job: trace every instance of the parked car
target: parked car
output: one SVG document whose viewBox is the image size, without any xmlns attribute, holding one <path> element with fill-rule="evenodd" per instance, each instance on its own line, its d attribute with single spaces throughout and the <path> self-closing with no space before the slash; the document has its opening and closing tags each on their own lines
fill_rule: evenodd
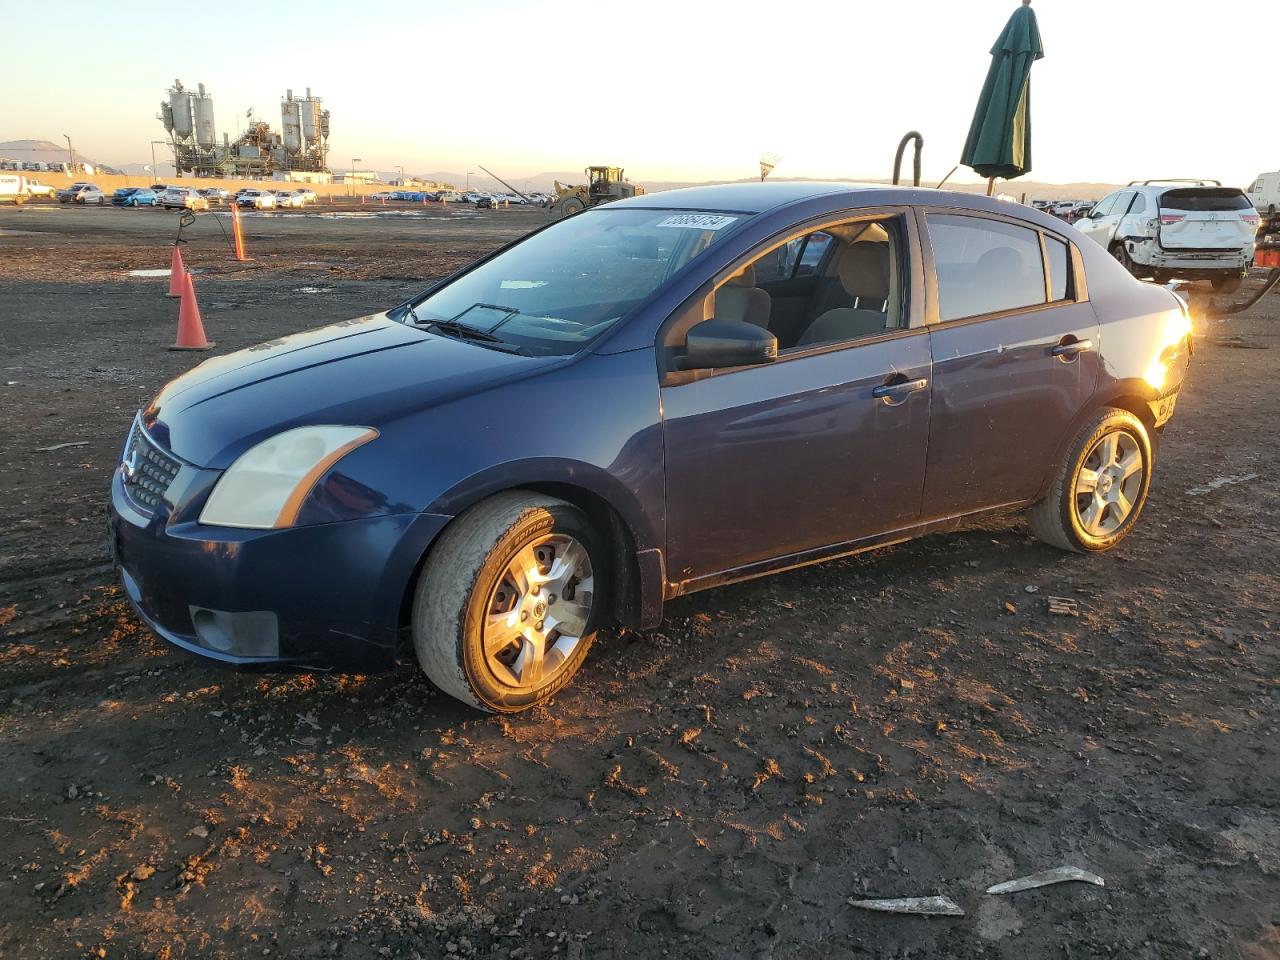
<svg viewBox="0 0 1280 960">
<path fill-rule="evenodd" d="M 1111 253 L 1133 275 L 1163 282 L 1171 279 L 1211 280 L 1215 291 L 1230 292 L 1238 289 L 1253 259 L 1259 215 L 1241 189 L 1223 187 L 1216 181 L 1144 181 L 1134 183 L 1103 198 L 1075 227 Z"/>
<path fill-rule="evenodd" d="M 28 199 L 40 198 L 44 198 L 52 200 L 56 199 L 57 191 L 53 186 L 45 184 L 40 181 L 31 179 L 27 179 L 25 188 Z"/>
<path fill-rule="evenodd" d="M 132 187 L 122 187 L 114 191 L 110 199 L 111 204 L 117 206 L 125 206 L 127 199 L 141 188 Z"/>
<path fill-rule="evenodd" d="M 377 202 L 381 202 L 394 199 L 393 193 L 389 191 L 381 191 L 370 195 L 368 199 Z"/>
<path fill-rule="evenodd" d="M 300 209 L 303 205 L 303 201 L 301 197 L 295 193 L 284 190 L 274 190 L 270 192 L 276 197 L 276 206 L 279 208 L 293 208 Z"/>
<path fill-rule="evenodd" d="M 262 209 L 274 209 L 277 205 L 277 197 L 269 191 L 249 188 L 238 193 L 236 199 L 236 205 L 241 208 Z"/>
<path fill-rule="evenodd" d="M 86 182 L 77 182 L 58 192 L 57 196 L 59 203 L 72 203 L 101 205 L 107 202 L 106 197 L 96 185 Z"/>
<path fill-rule="evenodd" d="M 230 199 L 231 193 L 224 188 L 212 187 L 199 191 L 212 206 L 222 206 Z"/>
<path fill-rule="evenodd" d="M 1078 201 L 1073 204 L 1071 215 L 1073 219 L 1087 215 L 1094 205 L 1093 201 Z"/>
<path fill-rule="evenodd" d="M 157 193 L 150 188 L 139 188 L 128 197 L 123 205 L 135 208 L 143 206 L 155 207 L 160 205 L 162 194 Z"/>
<path fill-rule="evenodd" d="M 195 211 L 209 210 L 209 202 L 197 189 L 184 187 L 170 187 L 161 195 L 160 202 L 165 209 L 187 209 Z"/>
<path fill-rule="evenodd" d="M 1061 549 L 1091 554 L 1111 549 L 1133 530 L 1148 494 L 1158 433 L 1171 416 L 1190 357 L 1190 315 L 1168 288 L 1138 282 L 1102 249 L 1043 213 L 987 197 L 917 189 L 803 182 L 699 187 L 614 201 L 538 231 L 393 309 L 216 358 L 171 382 L 136 415 L 111 484 L 111 547 L 128 597 L 154 632 L 187 651 L 244 668 L 372 670 L 410 653 L 437 687 L 481 709 L 511 713 L 543 702 L 570 682 L 602 624 L 658 625 L 665 599 L 954 526 L 958 519 L 1026 507 L 1035 535 Z M 534 407 L 548 429 L 505 429 Z"/>
<path fill-rule="evenodd" d="M 294 191 L 295 195 L 301 198 L 302 204 L 315 204 L 318 199 L 316 192 L 309 188 L 301 188 Z"/>
<path fill-rule="evenodd" d="M 492 209 L 495 205 L 493 199 L 487 196 L 478 196 L 474 201 L 475 205 L 477 209 Z"/>
</svg>

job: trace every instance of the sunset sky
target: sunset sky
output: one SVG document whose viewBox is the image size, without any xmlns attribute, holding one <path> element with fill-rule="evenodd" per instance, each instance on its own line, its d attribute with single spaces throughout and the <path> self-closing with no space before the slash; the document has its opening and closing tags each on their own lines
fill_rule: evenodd
<svg viewBox="0 0 1280 960">
<path fill-rule="evenodd" d="M 278 129 L 280 97 L 310 86 L 332 112 L 331 167 L 405 167 L 410 172 L 475 170 L 478 163 L 515 178 L 598 163 L 622 164 L 636 181 L 730 179 L 754 175 L 762 151 L 783 155 L 776 176 L 888 177 L 899 136 L 914 127 L 925 134 L 925 180 L 940 179 L 957 161 L 995 40 L 1017 0 L 810 0 L 797 4 L 743 0 L 652 0 L 640 4 L 587 0 L 480 0 L 363 5 L 349 0 L 275 5 L 231 0 L 206 9 L 125 7 L 74 0 L 51 7 L 24 4 L 6 14 L 6 94 L 0 116 L 0 140 L 73 138 L 78 152 L 111 164 L 149 161 L 151 140 L 164 138 L 157 107 L 175 77 L 191 88 L 203 81 L 214 98 L 218 133 L 241 131 L 248 106 Z M 1280 35 L 1280 7 L 1272 0 L 1164 0 L 1035 0 L 1047 56 L 1033 70 L 1034 180 L 1119 182 L 1148 177 L 1207 176 L 1245 187 L 1258 172 L 1280 167 L 1280 129 L 1266 121 L 1255 40 Z"/>
</svg>

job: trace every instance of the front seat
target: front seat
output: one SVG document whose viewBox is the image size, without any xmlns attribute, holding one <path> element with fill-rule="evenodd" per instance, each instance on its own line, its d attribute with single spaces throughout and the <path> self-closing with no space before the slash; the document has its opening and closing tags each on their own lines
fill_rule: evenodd
<svg viewBox="0 0 1280 960">
<path fill-rule="evenodd" d="M 715 296 L 715 318 L 722 320 L 741 320 L 768 330 L 773 301 L 767 292 L 757 287 L 754 264 L 748 264 L 717 290 Z"/>
<path fill-rule="evenodd" d="M 798 346 L 845 340 L 886 330 L 888 317 L 885 309 L 890 295 L 890 270 L 888 246 L 880 243 L 861 242 L 848 245 L 840 253 L 836 265 L 837 276 L 844 290 L 858 306 L 833 308 L 819 315 L 798 339 Z M 861 307 L 862 303 L 873 303 L 883 307 L 879 310 Z"/>
</svg>

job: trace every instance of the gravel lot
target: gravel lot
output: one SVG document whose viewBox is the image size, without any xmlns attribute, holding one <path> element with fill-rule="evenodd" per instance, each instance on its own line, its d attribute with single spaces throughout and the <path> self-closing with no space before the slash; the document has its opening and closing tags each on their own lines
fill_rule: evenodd
<svg viewBox="0 0 1280 960">
<path fill-rule="evenodd" d="M 0 212 L 0 455 L 6 468 L 0 526 L 0 957 L 563 957 L 1274 958 L 1280 956 L 1280 476 L 1280 294 L 1227 322 L 1198 320 L 1198 351 L 1175 418 L 1162 439 L 1152 497 L 1138 530 L 1111 556 L 1070 557 L 1034 542 L 1015 517 L 673 602 L 659 631 L 602 637 L 577 682 L 548 708 L 515 718 L 482 717 L 434 691 L 410 661 L 387 675 L 262 677 L 227 673 L 172 652 L 132 617 L 107 560 L 102 515 L 109 476 L 133 413 L 163 382 L 203 357 L 168 352 L 178 313 L 161 280 L 129 277 L 128 270 L 166 267 L 177 217 L 157 212 L 30 207 Z M 458 265 L 546 221 L 544 212 L 431 208 L 360 216 L 265 216 L 245 219 L 252 264 L 232 263 L 217 217 L 199 217 L 184 249 L 218 353 L 390 305 Z M 886 917 L 849 908 L 848 898 L 947 894 L 967 911 L 961 918 Z M 1074 883 L 1000 898 L 983 895 L 988 884 L 1067 863 L 1100 873 L 1106 888 Z M 1077 600 L 1079 617 L 1050 615 L 1049 595 Z"/>
</svg>

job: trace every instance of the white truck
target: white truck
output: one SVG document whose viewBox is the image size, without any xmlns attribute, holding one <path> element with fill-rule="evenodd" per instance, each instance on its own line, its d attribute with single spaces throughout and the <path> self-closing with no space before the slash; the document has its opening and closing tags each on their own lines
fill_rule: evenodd
<svg viewBox="0 0 1280 960">
<path fill-rule="evenodd" d="M 1251 202 L 1263 221 L 1263 230 L 1280 230 L 1280 171 L 1260 174 L 1246 193 Z"/>
<path fill-rule="evenodd" d="M 28 182 L 26 177 L 14 174 L 0 174 L 0 203 L 13 203 L 18 206 L 26 202 L 29 197 Z"/>
</svg>

